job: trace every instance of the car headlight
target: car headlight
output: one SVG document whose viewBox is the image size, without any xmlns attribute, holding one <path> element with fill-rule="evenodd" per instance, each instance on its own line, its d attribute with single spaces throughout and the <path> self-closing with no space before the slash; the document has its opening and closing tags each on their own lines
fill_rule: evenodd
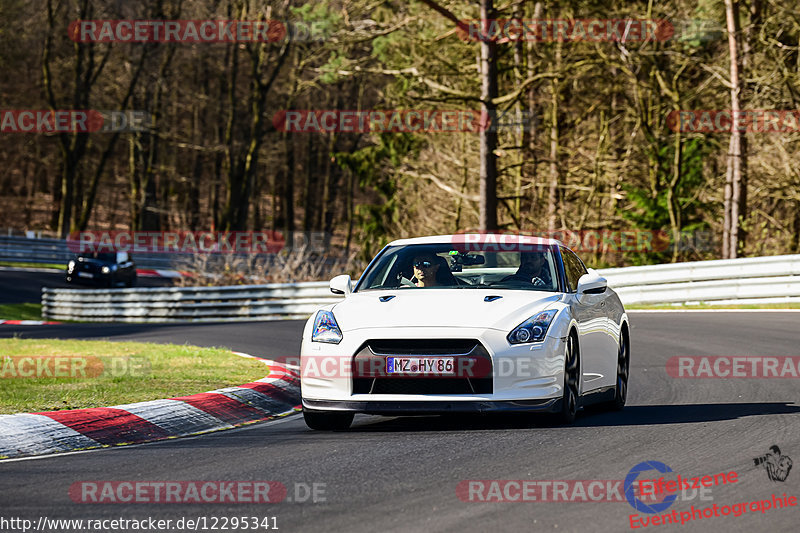
<svg viewBox="0 0 800 533">
<path fill-rule="evenodd" d="M 71 272 L 74 270 L 76 264 L 74 260 L 70 260 L 68 264 L 68 271 Z"/>
<path fill-rule="evenodd" d="M 104 274 L 108 274 L 111 270 L 109 266 L 102 266 L 101 271 Z"/>
<path fill-rule="evenodd" d="M 317 342 L 337 344 L 342 340 L 342 334 L 340 329 L 332 312 L 320 310 L 317 314 L 314 322 L 314 326 L 312 334 L 312 342 Z"/>
<path fill-rule="evenodd" d="M 557 311 L 555 310 L 548 310 L 539 313 L 525 321 L 510 332 L 507 338 L 510 344 L 521 344 L 537 342 L 541 342 L 544 338 L 549 327 Z"/>
</svg>

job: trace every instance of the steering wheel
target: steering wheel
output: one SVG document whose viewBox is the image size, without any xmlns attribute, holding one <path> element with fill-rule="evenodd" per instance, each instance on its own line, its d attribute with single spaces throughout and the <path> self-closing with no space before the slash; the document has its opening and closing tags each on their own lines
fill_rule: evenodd
<svg viewBox="0 0 800 533">
<path fill-rule="evenodd" d="M 509 282 L 514 282 L 527 284 L 531 284 L 537 287 L 543 287 L 547 285 L 543 279 L 539 277 L 533 277 L 530 282 L 519 278 L 514 275 L 510 275 L 502 279 L 500 283 Z"/>
</svg>

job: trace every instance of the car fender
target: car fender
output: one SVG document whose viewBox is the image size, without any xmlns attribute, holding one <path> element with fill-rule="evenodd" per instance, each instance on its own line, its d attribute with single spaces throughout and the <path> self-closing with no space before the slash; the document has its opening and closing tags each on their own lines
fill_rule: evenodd
<svg viewBox="0 0 800 533">
<path fill-rule="evenodd" d="M 610 293 L 606 301 L 606 311 L 609 319 L 610 333 L 612 336 L 615 343 L 618 344 L 623 324 L 627 324 L 629 336 L 630 336 L 630 325 L 629 318 L 620 299 L 616 293 L 609 288 Z"/>
<path fill-rule="evenodd" d="M 573 329 L 577 332 L 579 332 L 578 323 L 572 313 L 571 307 L 563 301 L 549 307 L 548 309 L 555 309 L 558 311 L 547 333 L 547 336 L 559 339 L 559 350 L 562 361 L 562 367 L 565 354 L 566 340 L 569 334 Z M 583 394 L 584 383 L 581 358 L 579 356 L 579 393 Z M 580 340 L 578 340 L 580 351 Z"/>
<path fill-rule="evenodd" d="M 577 331 L 577 322 L 572 315 L 570 306 L 563 302 L 559 302 L 547 307 L 547 310 L 558 310 L 546 334 L 549 337 L 554 337 L 562 340 L 566 339 L 571 327 L 575 327 Z"/>
</svg>

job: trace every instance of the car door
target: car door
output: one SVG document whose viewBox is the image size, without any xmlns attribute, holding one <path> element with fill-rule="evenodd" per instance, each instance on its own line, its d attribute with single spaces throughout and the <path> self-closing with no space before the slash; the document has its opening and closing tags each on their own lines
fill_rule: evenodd
<svg viewBox="0 0 800 533">
<path fill-rule="evenodd" d="M 583 385 L 583 391 L 588 391 L 606 386 L 609 378 L 608 351 L 608 322 L 606 316 L 605 307 L 606 294 L 590 295 L 579 302 L 576 294 L 578 281 L 587 271 L 581 260 L 571 251 L 562 247 L 561 251 L 569 293 L 572 293 L 571 306 L 573 315 L 578 323 L 578 329 Z"/>
</svg>

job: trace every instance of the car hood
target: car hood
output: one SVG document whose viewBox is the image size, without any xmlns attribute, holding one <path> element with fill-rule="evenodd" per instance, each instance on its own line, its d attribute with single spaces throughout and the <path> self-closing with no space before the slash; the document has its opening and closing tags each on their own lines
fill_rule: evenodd
<svg viewBox="0 0 800 533">
<path fill-rule="evenodd" d="M 392 327 L 461 327 L 509 330 L 561 298 L 561 293 L 517 290 L 469 289 L 431 289 L 417 290 L 411 288 L 396 290 L 373 290 L 351 294 L 342 302 L 335 305 L 332 310 L 342 332 L 365 328 Z M 379 298 L 394 296 L 383 303 Z M 484 299 L 501 296 L 491 302 Z"/>
</svg>

